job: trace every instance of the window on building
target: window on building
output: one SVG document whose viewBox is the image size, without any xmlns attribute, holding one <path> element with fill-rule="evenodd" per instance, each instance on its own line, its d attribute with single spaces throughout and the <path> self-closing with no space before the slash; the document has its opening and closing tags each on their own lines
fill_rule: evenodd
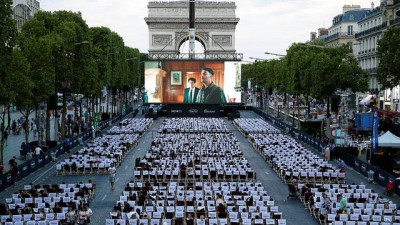
<svg viewBox="0 0 400 225">
<path fill-rule="evenodd" d="M 347 27 L 347 31 L 348 35 L 353 35 L 353 27 L 354 26 L 350 25 Z"/>
</svg>

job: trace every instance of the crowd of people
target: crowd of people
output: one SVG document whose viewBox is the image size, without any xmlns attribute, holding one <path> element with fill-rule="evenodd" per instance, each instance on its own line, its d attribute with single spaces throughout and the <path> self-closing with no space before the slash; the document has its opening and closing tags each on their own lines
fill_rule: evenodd
<svg viewBox="0 0 400 225">
<path fill-rule="evenodd" d="M 1 224 L 25 224 L 29 225 L 34 224 L 54 225 L 65 224 L 71 225 L 80 224 L 90 224 L 90 218 L 93 214 L 93 212 L 89 206 L 89 202 L 94 193 L 96 185 L 89 179 L 86 183 L 81 182 L 76 184 L 65 184 L 67 183 L 55 184 L 37 185 L 31 184 L 25 185 L 22 190 L 15 191 L 11 198 L 5 198 L 5 203 L 0 203 Z"/>
<path fill-rule="evenodd" d="M 107 174 L 111 165 L 119 166 L 123 159 L 137 143 L 140 137 L 143 133 L 143 128 L 149 128 L 152 123 L 152 120 L 146 119 L 128 119 L 123 121 L 117 126 L 112 127 L 109 131 L 107 135 L 101 136 L 89 142 L 82 148 L 68 158 L 56 165 L 57 174 L 62 175 L 93 174 Z"/>
</svg>

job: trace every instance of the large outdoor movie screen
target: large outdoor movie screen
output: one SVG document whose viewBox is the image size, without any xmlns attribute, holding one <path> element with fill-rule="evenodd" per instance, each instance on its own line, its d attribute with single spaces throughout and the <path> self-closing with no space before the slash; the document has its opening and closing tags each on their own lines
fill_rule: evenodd
<svg viewBox="0 0 400 225">
<path fill-rule="evenodd" d="M 149 103 L 177 103 L 220 104 L 241 103 L 240 82 L 240 65 L 236 62 L 210 61 L 149 61 L 145 63 L 145 101 Z"/>
</svg>

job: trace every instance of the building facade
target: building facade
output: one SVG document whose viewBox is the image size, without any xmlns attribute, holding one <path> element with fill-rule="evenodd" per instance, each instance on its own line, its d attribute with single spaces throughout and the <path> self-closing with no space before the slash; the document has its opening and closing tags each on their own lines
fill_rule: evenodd
<svg viewBox="0 0 400 225">
<path fill-rule="evenodd" d="M 363 18 L 365 14 L 368 10 L 366 9 L 361 9 L 360 5 L 344 5 L 343 8 L 343 13 L 338 15 L 333 18 L 332 22 L 332 26 L 328 28 L 328 35 L 323 39 L 327 46 L 335 47 L 344 44 L 349 45 L 350 51 L 353 52 L 351 48 L 355 38 L 355 33 L 358 33 L 358 28 L 357 23 Z"/>
<path fill-rule="evenodd" d="M 377 69 L 379 64 L 379 60 L 377 56 L 378 41 L 383 37 L 385 31 L 392 26 L 398 26 L 400 23 L 400 0 L 385 0 L 381 2 L 380 6 L 373 8 L 365 13 L 364 18 L 358 22 L 358 31 L 355 35 L 355 41 L 353 44 L 355 50 L 354 52 L 361 68 L 370 74 L 369 89 L 370 94 L 379 96 L 379 107 L 383 109 L 400 111 L 397 106 L 399 102 L 400 94 L 400 89 L 398 85 L 390 90 L 380 90 L 380 85 L 377 79 Z"/>
<path fill-rule="evenodd" d="M 28 20 L 32 18 L 40 9 L 40 3 L 36 0 L 13 0 L 12 9 L 13 7 L 13 18 L 16 22 L 16 26 L 18 31 L 20 32 L 24 23 Z"/>
<path fill-rule="evenodd" d="M 386 28 L 386 23 L 383 23 L 382 12 L 380 7 L 376 7 L 367 12 L 366 13 L 363 19 L 358 22 L 358 28 L 359 32 L 355 34 L 355 38 L 356 42 L 354 42 L 355 55 L 359 63 L 359 65 L 363 70 L 367 71 L 370 75 L 369 89 L 371 94 L 377 94 L 376 90 L 380 87 L 376 78 L 377 67 L 378 65 L 377 52 L 377 48 L 378 40 L 382 38 L 383 33 Z"/>
</svg>

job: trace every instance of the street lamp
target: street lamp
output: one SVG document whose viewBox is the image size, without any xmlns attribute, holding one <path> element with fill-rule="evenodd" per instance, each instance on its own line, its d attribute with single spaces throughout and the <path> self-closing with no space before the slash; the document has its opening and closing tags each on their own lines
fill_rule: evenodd
<svg viewBox="0 0 400 225">
<path fill-rule="evenodd" d="M 264 54 L 268 55 L 272 55 L 280 57 L 285 57 L 286 55 L 279 54 L 275 53 L 265 52 Z"/>
<path fill-rule="evenodd" d="M 266 59 L 254 57 L 249 57 L 249 59 L 252 59 L 256 61 L 254 62 L 261 61 L 267 61 L 270 59 Z"/>
<path fill-rule="evenodd" d="M 73 44 L 76 45 L 81 45 L 86 44 L 90 44 L 90 42 L 88 41 L 81 41 L 83 42 L 75 43 Z"/>
</svg>

